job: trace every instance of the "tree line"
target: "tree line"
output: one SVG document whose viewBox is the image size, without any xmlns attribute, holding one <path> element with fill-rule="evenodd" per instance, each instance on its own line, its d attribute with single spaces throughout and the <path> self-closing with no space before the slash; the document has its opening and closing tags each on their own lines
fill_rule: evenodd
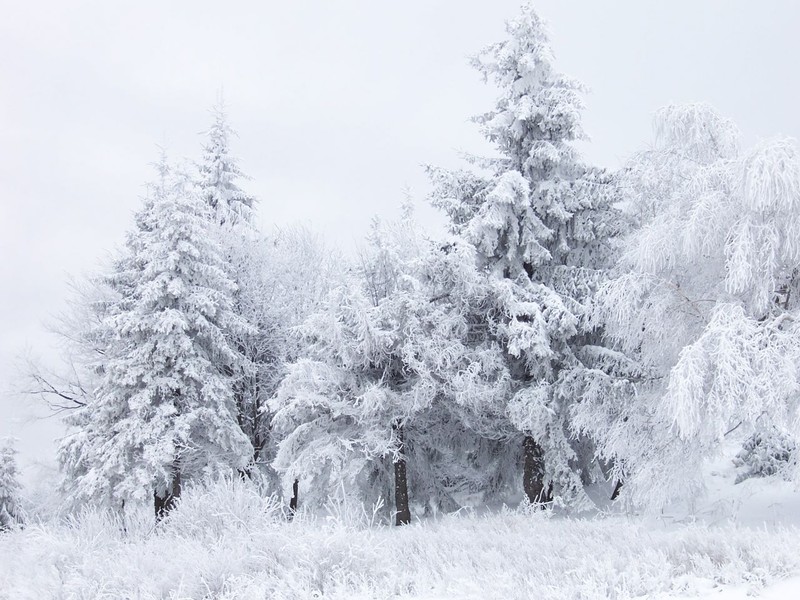
<svg viewBox="0 0 800 600">
<path fill-rule="evenodd" d="M 657 507 L 702 491 L 701 464 L 731 435 L 743 443 L 742 466 L 770 460 L 774 467 L 747 472 L 793 476 L 800 356 L 797 313 L 800 254 L 800 159 L 796 142 L 780 137 L 742 152 L 736 126 L 705 104 L 669 106 L 657 111 L 654 141 L 614 172 L 589 164 L 581 155 L 583 86 L 557 70 L 542 20 L 529 5 L 507 25 L 507 38 L 480 51 L 472 64 L 500 92 L 495 105 L 474 120 L 496 154 L 469 157 L 461 170 L 426 167 L 433 186 L 429 201 L 447 216 L 447 233 L 431 238 L 417 226 L 410 203 L 396 221 L 375 220 L 356 261 L 333 254 L 309 231 L 297 229 L 265 234 L 254 223 L 257 204 L 230 149 L 232 133 L 223 106 L 217 107 L 197 164 L 175 164 L 162 155 L 125 243 L 111 265 L 81 286 L 63 327 L 74 369 L 62 380 L 34 371 L 34 388 L 69 409 L 70 432 L 58 450 L 65 490 L 74 500 L 120 508 L 131 502 L 151 502 L 158 517 L 169 511 L 187 483 L 236 473 L 285 498 L 292 508 L 319 506 L 337 495 L 383 504 L 399 526 L 413 516 L 520 497 L 538 507 L 592 508 L 591 488 L 635 505 Z"/>
</svg>

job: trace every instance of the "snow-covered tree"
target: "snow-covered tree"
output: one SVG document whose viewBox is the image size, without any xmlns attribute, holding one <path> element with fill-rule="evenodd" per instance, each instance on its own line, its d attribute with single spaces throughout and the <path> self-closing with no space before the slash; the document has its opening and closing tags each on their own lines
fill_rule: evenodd
<svg viewBox="0 0 800 600">
<path fill-rule="evenodd" d="M 268 236 L 254 230 L 238 238 L 231 234 L 227 242 L 228 270 L 237 281 L 234 309 L 253 329 L 244 332 L 238 331 L 228 335 L 231 343 L 246 359 L 236 373 L 234 389 L 237 402 L 239 423 L 253 444 L 253 456 L 248 471 L 252 477 L 259 473 L 267 478 L 268 485 L 276 491 L 280 489 L 271 466 L 275 456 L 277 440 L 270 424 L 272 416 L 267 403 L 286 374 L 288 365 L 304 354 L 303 342 L 294 329 L 320 307 L 329 289 L 341 279 L 340 264 L 335 253 L 325 248 L 320 239 L 307 229 L 296 227 L 276 231 Z"/>
<path fill-rule="evenodd" d="M 265 378 L 276 365 L 269 359 L 276 349 L 266 329 L 274 325 L 265 318 L 266 298 L 259 298 L 261 281 L 268 267 L 265 263 L 261 234 L 253 223 L 255 199 L 241 189 L 240 180 L 247 179 L 230 151 L 230 139 L 236 135 L 229 123 L 224 103 L 221 98 L 212 109 L 213 123 L 205 135 L 201 159 L 197 166 L 198 177 L 197 184 L 200 194 L 210 209 L 207 213 L 212 222 L 209 230 L 221 248 L 225 273 L 237 287 L 233 297 L 232 311 L 250 326 L 225 332 L 229 345 L 240 356 L 226 367 L 232 379 L 238 421 L 243 431 L 249 438 L 254 451 L 246 471 L 252 478 L 265 470 L 255 466 L 264 464 L 262 452 L 268 445 L 268 437 L 262 424 L 264 400 L 275 389 L 265 385 Z"/>
<path fill-rule="evenodd" d="M 628 240 L 619 267 L 619 275 L 602 287 L 596 316 L 615 345 L 637 363 L 636 396 L 595 397 L 593 417 L 585 423 L 597 433 L 606 455 L 615 459 L 631 501 L 657 507 L 674 498 L 691 499 L 702 488 L 701 465 L 727 435 L 748 437 L 757 430 L 776 429 L 779 434 L 792 435 L 798 414 L 800 343 L 798 327 L 800 252 L 800 152 L 794 140 L 778 139 L 762 142 L 744 155 L 739 152 L 739 135 L 734 125 L 703 104 L 665 107 L 656 114 L 656 136 L 653 148 L 634 157 L 625 172 L 626 201 L 642 225 Z"/>
<path fill-rule="evenodd" d="M 390 250 L 383 243 L 377 223 L 373 230 L 371 255 L 365 254 L 363 269 L 330 294 L 322 311 L 310 317 L 302 326 L 308 357 L 292 364 L 274 403 L 274 426 L 283 435 L 275 466 L 283 473 L 285 487 L 299 480 L 303 501 L 309 505 L 320 504 L 342 487 L 346 494 L 375 501 L 387 495 L 390 484 L 389 465 L 394 464 L 396 491 L 396 519 L 398 524 L 410 522 L 404 450 L 405 421 L 416 408 L 430 404 L 430 398 L 421 398 L 415 377 L 403 360 L 403 352 L 408 330 L 417 326 L 411 311 L 389 301 L 405 282 L 401 281 L 406 260 L 416 249 L 411 247 L 413 239 L 408 236 Z"/>
<path fill-rule="evenodd" d="M 247 470 L 251 477 L 265 476 L 271 487 L 278 488 L 270 464 L 274 458 L 275 440 L 270 427 L 271 415 L 266 404 L 286 372 L 286 365 L 299 354 L 298 339 L 293 330 L 312 310 L 316 309 L 336 276 L 333 254 L 325 250 L 321 242 L 308 230 L 298 227 L 278 230 L 268 235 L 261 233 L 254 222 L 254 198 L 242 189 L 242 180 L 248 179 L 231 153 L 230 141 L 236 134 L 229 123 L 224 104 L 220 101 L 212 110 L 214 122 L 205 135 L 206 140 L 198 167 L 198 186 L 212 210 L 213 230 L 222 249 L 227 274 L 237 287 L 232 310 L 251 327 L 225 332 L 230 346 L 240 354 L 240 359 L 232 368 L 239 424 L 250 439 L 254 452 Z"/>
<path fill-rule="evenodd" d="M 230 373 L 240 355 L 227 343 L 226 332 L 249 328 L 232 310 L 235 286 L 225 274 L 219 249 L 209 229 L 208 205 L 183 169 L 169 171 L 162 162 L 159 183 L 151 190 L 128 238 L 126 255 L 116 265 L 106 281 L 120 296 L 104 325 L 115 334 L 106 349 L 102 379 L 89 404 L 71 420 L 78 430 L 66 439 L 60 450 L 61 461 L 76 493 L 83 498 L 107 501 L 117 505 L 128 500 L 140 501 L 154 497 L 157 515 L 169 509 L 183 481 L 225 473 L 244 467 L 252 455 L 251 445 L 239 426 Z"/>
<path fill-rule="evenodd" d="M 21 488 L 18 478 L 18 472 L 16 460 L 16 450 L 9 439 L 0 444 L 0 532 L 23 523 L 23 516 L 20 495 Z"/>
<path fill-rule="evenodd" d="M 205 133 L 206 141 L 202 148 L 202 157 L 198 164 L 199 178 L 199 185 L 203 199 L 207 202 L 217 220 L 221 223 L 243 222 L 248 223 L 252 222 L 255 198 L 241 189 L 239 181 L 248 179 L 241 170 L 237 159 L 230 153 L 230 138 L 237 134 L 229 124 L 225 103 L 221 100 L 212 108 L 213 124 Z"/>
<path fill-rule="evenodd" d="M 490 350 L 483 355 L 466 345 L 470 332 L 466 317 L 451 306 L 466 294 L 475 294 L 480 284 L 471 249 L 458 241 L 440 246 L 419 236 L 408 213 L 402 223 L 388 226 L 375 222 L 369 245 L 351 279 L 331 293 L 322 311 L 309 318 L 302 327 L 308 355 L 292 365 L 275 398 L 274 428 L 283 436 L 275 465 L 283 475 L 286 489 L 298 480 L 303 504 L 312 506 L 324 503 L 327 498 L 345 493 L 367 503 L 383 498 L 386 507 L 394 507 L 398 525 L 410 521 L 412 508 L 427 511 L 457 509 L 459 496 L 480 493 L 497 484 L 497 465 L 506 455 L 498 450 L 504 442 L 495 426 L 482 428 L 495 436 L 491 439 L 477 435 L 480 425 L 491 421 L 492 396 L 502 381 L 489 381 L 484 371 L 505 367 Z M 485 412 L 470 410 L 478 400 L 467 393 L 479 391 Z M 466 265 L 466 277 L 456 274 Z"/>
<path fill-rule="evenodd" d="M 489 313 L 489 322 L 501 315 L 504 323 L 489 323 L 487 329 L 504 348 L 508 371 L 513 382 L 503 404 L 506 416 L 523 435 L 524 459 L 523 487 L 530 501 L 548 501 L 553 491 L 566 502 L 584 502 L 583 484 L 600 474 L 593 472 L 594 449 L 571 425 L 571 415 L 589 386 L 613 385 L 613 378 L 599 367 L 597 337 L 584 318 L 586 307 L 614 252 L 614 240 L 624 226 L 619 212 L 612 207 L 614 187 L 610 175 L 583 162 L 574 143 L 585 137 L 579 120 L 583 106 L 581 85 L 556 70 L 544 24 L 529 4 L 525 6 L 520 17 L 507 23 L 508 40 L 489 46 L 472 61 L 485 78 L 495 81 L 502 93 L 493 110 L 477 118 L 484 136 L 494 144 L 500 156 L 470 159 L 476 168 L 463 171 L 429 170 L 435 186 L 432 201 L 449 215 L 451 230 L 475 247 L 480 268 L 492 277 L 504 310 Z"/>
</svg>

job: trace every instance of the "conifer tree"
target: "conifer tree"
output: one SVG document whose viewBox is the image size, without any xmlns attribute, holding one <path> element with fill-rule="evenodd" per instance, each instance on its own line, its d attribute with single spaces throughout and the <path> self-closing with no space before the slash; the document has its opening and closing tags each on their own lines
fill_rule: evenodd
<svg viewBox="0 0 800 600">
<path fill-rule="evenodd" d="M 199 185 L 203 199 L 208 203 L 218 223 L 252 223 L 255 198 L 241 189 L 239 181 L 248 179 L 239 167 L 237 159 L 230 152 L 230 138 L 237 134 L 229 124 L 225 104 L 221 98 L 212 108 L 213 123 L 204 135 L 206 140 L 202 148 L 202 156 L 198 165 L 199 177 Z"/>
<path fill-rule="evenodd" d="M 470 403 L 487 402 L 503 382 L 475 375 L 501 367 L 490 349 L 484 354 L 468 349 L 466 316 L 450 308 L 447 298 L 459 298 L 479 284 L 471 251 L 457 241 L 444 247 L 427 241 L 416 231 L 409 213 L 401 223 L 388 226 L 376 222 L 370 237 L 370 245 L 352 279 L 332 292 L 321 311 L 311 316 L 302 327 L 307 356 L 291 365 L 274 401 L 274 429 L 282 436 L 275 463 L 287 490 L 298 481 L 303 504 L 314 506 L 342 493 L 368 504 L 383 498 L 386 507 L 393 507 L 397 524 L 409 523 L 413 506 L 429 511 L 458 509 L 458 495 L 482 493 L 496 483 L 491 446 L 504 440 L 485 441 L 474 430 L 497 432 L 480 424 L 493 420 L 488 411 L 469 410 Z M 468 266 L 464 276 L 454 276 L 464 264 Z M 465 427 L 465 419 L 474 429 Z"/>
<path fill-rule="evenodd" d="M 20 495 L 21 486 L 18 480 L 18 472 L 16 460 L 16 451 L 9 439 L 0 444 L 0 532 L 23 523 L 23 516 Z"/>
<path fill-rule="evenodd" d="M 75 419 L 79 429 L 61 448 L 61 458 L 81 497 L 106 500 L 116 505 L 127 500 L 153 498 L 158 517 L 171 507 L 186 480 L 222 474 L 245 467 L 253 451 L 237 423 L 230 368 L 238 355 L 229 345 L 224 333 L 249 328 L 232 310 L 235 286 L 224 272 L 219 248 L 209 229 L 208 207 L 184 170 L 169 171 L 162 163 L 159 180 L 136 217 L 136 226 L 127 239 L 127 255 L 119 261 L 107 281 L 119 294 L 119 302 L 105 324 L 115 334 L 106 352 L 102 380 L 90 403 Z"/>
<path fill-rule="evenodd" d="M 250 477 L 263 477 L 268 486 L 279 489 L 271 464 L 274 458 L 276 441 L 270 427 L 271 415 L 267 403 L 285 374 L 287 364 L 299 354 L 298 340 L 292 331 L 319 303 L 335 277 L 332 256 L 310 232 L 301 228 L 290 228 L 267 235 L 261 232 L 255 222 L 255 198 L 242 190 L 242 181 L 248 179 L 231 153 L 230 140 L 237 135 L 230 125 L 224 103 L 220 100 L 212 109 L 213 123 L 206 134 L 198 169 L 198 185 L 202 196 L 211 208 L 212 228 L 221 247 L 227 275 L 237 285 L 232 309 L 237 316 L 248 323 L 248 329 L 225 332 L 229 345 L 239 356 L 228 368 L 233 379 L 239 425 L 252 442 L 253 455 L 245 470 Z"/>
<path fill-rule="evenodd" d="M 246 471 L 251 477 L 258 473 L 256 465 L 265 463 L 262 454 L 269 446 L 267 421 L 269 415 L 264 412 L 265 402 L 273 390 L 265 383 L 266 372 L 277 367 L 269 360 L 274 351 L 267 330 L 272 324 L 268 322 L 268 311 L 263 298 L 258 297 L 265 272 L 263 240 L 253 223 L 255 199 L 240 188 L 240 180 L 246 179 L 230 149 L 230 139 L 236 135 L 229 123 L 225 105 L 221 97 L 211 110 L 213 121 L 211 126 L 204 134 L 201 158 L 197 166 L 199 192 L 210 209 L 208 214 L 212 222 L 211 231 L 221 247 L 226 275 L 237 285 L 232 310 L 249 324 L 249 328 L 226 332 L 227 341 L 239 357 L 228 365 L 228 373 L 233 379 L 238 421 L 243 431 L 250 439 L 254 452 Z"/>
<path fill-rule="evenodd" d="M 613 241 L 624 225 L 617 210 L 612 209 L 613 187 L 610 175 L 583 162 L 574 144 L 585 136 L 579 119 L 583 108 L 581 84 L 556 71 L 544 24 L 529 4 L 525 6 L 520 17 L 507 23 L 508 40 L 489 46 L 473 60 L 474 66 L 503 92 L 494 109 L 476 119 L 484 136 L 495 145 L 500 157 L 471 160 L 476 168 L 459 172 L 430 168 L 435 190 L 431 200 L 449 215 L 451 231 L 475 246 L 479 267 L 506 291 L 509 307 L 514 304 L 523 309 L 506 312 L 506 326 L 497 339 L 504 347 L 513 389 L 505 399 L 505 415 L 523 434 L 523 485 L 530 502 L 551 500 L 553 488 L 567 502 L 585 501 L 581 486 L 600 474 L 592 472 L 593 450 L 572 425 L 570 416 L 588 386 L 608 378 L 596 365 L 595 336 L 584 319 L 587 305 L 613 254 Z"/>
</svg>

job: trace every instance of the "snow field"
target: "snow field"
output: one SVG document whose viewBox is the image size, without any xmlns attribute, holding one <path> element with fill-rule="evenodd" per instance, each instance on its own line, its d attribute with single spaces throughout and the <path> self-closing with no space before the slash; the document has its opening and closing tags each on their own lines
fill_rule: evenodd
<svg viewBox="0 0 800 600">
<path fill-rule="evenodd" d="M 464 513 L 396 528 L 380 524 L 370 510 L 345 504 L 329 505 L 328 515 L 301 515 L 287 523 L 280 505 L 241 482 L 224 481 L 205 488 L 189 489 L 179 507 L 166 522 L 154 528 L 149 512 L 142 510 L 124 520 L 92 509 L 73 517 L 46 520 L 0 536 L 0 598 L 17 599 L 67 598 L 206 599 L 311 598 L 454 598 L 553 599 L 704 597 L 713 598 L 743 597 L 800 571 L 800 537 L 796 528 L 751 528 L 732 525 L 710 526 L 701 524 L 667 525 L 651 520 L 617 516 L 582 520 L 506 511 L 484 517 Z"/>
</svg>

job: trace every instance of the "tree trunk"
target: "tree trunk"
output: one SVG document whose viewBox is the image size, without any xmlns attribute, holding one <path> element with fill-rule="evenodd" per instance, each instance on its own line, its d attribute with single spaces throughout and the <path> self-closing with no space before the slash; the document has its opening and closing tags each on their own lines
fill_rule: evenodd
<svg viewBox="0 0 800 600">
<path fill-rule="evenodd" d="M 261 426 L 261 420 L 267 415 L 261 411 L 261 407 L 256 400 L 252 404 L 252 417 L 253 429 L 252 434 L 253 456 L 252 467 L 249 473 L 253 478 L 257 470 L 262 451 L 266 443 L 266 438 L 262 435 Z M 260 393 L 260 386 L 255 385 L 255 398 L 258 398 Z"/>
<path fill-rule="evenodd" d="M 546 490 L 544 484 L 545 470 L 543 450 L 539 444 L 530 436 L 525 436 L 523 443 L 524 455 L 523 480 L 523 487 L 526 495 L 531 504 L 543 504 L 552 501 L 552 484 L 548 485 Z"/>
<path fill-rule="evenodd" d="M 297 511 L 298 505 L 298 496 L 299 480 L 295 478 L 292 488 L 293 494 L 290 500 L 289 507 L 290 512 L 288 517 L 291 519 Z"/>
<path fill-rule="evenodd" d="M 181 493 L 181 479 L 180 472 L 176 470 L 168 488 L 160 495 L 158 491 L 154 492 L 154 502 L 155 516 L 157 521 L 162 520 L 174 508 L 175 504 Z"/>
<path fill-rule="evenodd" d="M 406 463 L 404 457 L 404 433 L 402 425 L 398 422 L 392 424 L 399 442 L 398 457 L 394 462 L 395 497 L 396 519 L 396 526 L 407 524 L 411 523 L 407 482 Z"/>
<path fill-rule="evenodd" d="M 610 498 L 612 501 L 617 499 L 622 488 L 623 484 L 622 480 L 620 479 L 621 480 L 617 480 L 615 487 Z"/>
</svg>

